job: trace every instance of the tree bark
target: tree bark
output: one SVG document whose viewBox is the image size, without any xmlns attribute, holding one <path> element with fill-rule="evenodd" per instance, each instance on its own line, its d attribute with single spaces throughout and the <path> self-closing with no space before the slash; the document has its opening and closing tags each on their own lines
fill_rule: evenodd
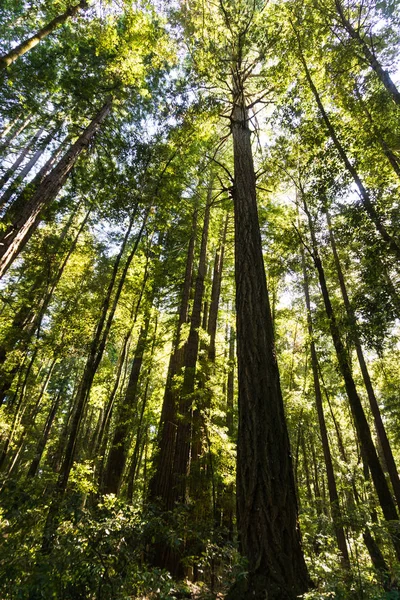
<svg viewBox="0 0 400 600">
<path fill-rule="evenodd" d="M 32 36 L 15 47 L 6 54 L 0 57 L 0 69 L 4 69 L 8 67 L 20 57 L 33 48 L 43 39 L 53 32 L 57 27 L 65 23 L 67 19 L 72 17 L 80 11 L 88 7 L 87 0 L 81 0 L 77 5 L 70 7 L 63 13 L 57 16 L 44 27 L 37 32 Z"/>
<path fill-rule="evenodd" d="M 12 205 L 5 215 L 5 222 L 10 223 L 7 228 L 0 236 L 0 278 L 5 273 L 14 260 L 19 254 L 39 224 L 41 218 L 42 210 L 53 201 L 64 184 L 78 157 L 87 146 L 111 109 L 111 98 L 109 98 L 86 129 L 49 174 L 42 181 L 27 202 L 22 206 L 17 202 Z"/>
<path fill-rule="evenodd" d="M 273 326 L 267 288 L 257 207 L 255 173 L 252 152 L 248 112 L 240 75 L 240 64 L 233 74 L 234 92 L 231 120 L 234 158 L 234 182 L 232 192 L 234 203 L 235 233 L 235 261 L 239 423 L 237 453 L 237 517 L 241 551 L 248 561 L 248 579 L 236 583 L 228 593 L 227 600 L 249 599 L 260 600 L 293 600 L 308 589 L 309 579 L 302 551 L 297 518 L 297 504 L 289 440 L 285 417 L 274 342 Z"/>
<path fill-rule="evenodd" d="M 229 216 L 227 213 L 225 220 L 220 246 L 215 256 L 210 306 L 208 318 L 207 331 L 210 337 L 210 340 L 208 352 L 208 358 L 211 363 L 215 362 L 216 354 L 216 336 L 218 315 L 219 301 L 220 297 L 225 248 L 227 229 L 229 220 Z"/>
<path fill-rule="evenodd" d="M 57 394 L 49 413 L 46 422 L 42 435 L 37 445 L 34 458 L 31 463 L 27 473 L 27 478 L 33 478 L 36 474 L 44 451 L 49 437 L 51 428 L 57 412 L 61 399 L 62 393 L 61 389 Z"/>
<path fill-rule="evenodd" d="M 188 340 L 185 347 L 184 370 L 183 382 L 179 400 L 178 417 L 178 422 L 173 469 L 173 479 L 169 506 L 171 510 L 176 503 L 184 503 L 188 501 L 188 483 L 187 479 L 190 472 L 190 453 L 193 424 L 192 420 L 193 402 L 193 393 L 195 389 L 196 369 L 199 347 L 199 329 L 201 325 L 201 314 L 203 299 L 206 270 L 207 248 L 210 213 L 210 204 L 212 189 L 212 181 L 210 181 L 204 217 L 198 269 L 196 280 Z"/>
</svg>

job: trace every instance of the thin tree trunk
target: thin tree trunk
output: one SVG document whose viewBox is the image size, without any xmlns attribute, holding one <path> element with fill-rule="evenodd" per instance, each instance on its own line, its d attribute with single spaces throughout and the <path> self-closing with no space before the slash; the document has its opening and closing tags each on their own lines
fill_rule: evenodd
<svg viewBox="0 0 400 600">
<path fill-rule="evenodd" d="M 131 370 L 127 388 L 118 410 L 113 436 L 103 479 L 103 493 L 118 495 L 120 488 L 127 458 L 128 448 L 128 442 L 133 421 L 137 408 L 139 380 L 147 338 L 150 321 L 150 314 L 148 314 L 140 331 Z"/>
<path fill-rule="evenodd" d="M 252 152 L 248 110 L 245 104 L 245 95 L 240 77 L 240 63 L 233 74 L 234 97 L 231 118 L 234 160 L 234 182 L 232 190 L 235 222 L 235 261 L 239 423 L 237 453 L 237 519 L 241 551 L 248 560 L 248 576 L 235 584 L 228 593 L 227 600 L 234 600 L 251 598 L 255 600 L 293 600 L 308 590 L 309 580 L 301 545 L 297 514 L 297 503 L 289 440 L 285 417 L 274 342 L 274 334 L 264 265 L 256 196 L 256 180 Z"/>
<path fill-rule="evenodd" d="M 173 469 L 173 479 L 169 506 L 171 510 L 176 503 L 188 502 L 188 476 L 190 472 L 190 453 L 193 425 L 192 419 L 193 401 L 193 393 L 195 389 L 196 367 L 199 348 L 199 329 L 201 325 L 201 312 L 203 299 L 207 257 L 207 248 L 210 212 L 210 203 L 212 191 L 212 183 L 210 181 L 205 210 L 198 269 L 196 279 L 189 335 L 185 348 L 184 371 L 184 377 L 179 402 L 179 413 Z"/>
<path fill-rule="evenodd" d="M 375 488 L 377 493 L 384 517 L 389 522 L 398 521 L 398 515 L 381 465 L 372 439 L 371 433 L 360 398 L 359 398 L 341 337 L 339 329 L 330 299 L 323 267 L 318 251 L 318 247 L 313 226 L 312 219 L 303 194 L 303 204 L 308 220 L 312 243 L 312 256 L 318 275 L 326 313 L 329 321 L 330 330 L 340 369 L 344 382 L 362 451 L 368 463 Z M 392 531 L 392 541 L 398 558 L 400 561 L 400 541 Z"/>
<path fill-rule="evenodd" d="M 153 460 L 154 474 L 150 481 L 149 490 L 149 500 L 153 502 L 158 500 L 164 508 L 167 508 L 169 492 L 171 482 L 177 424 L 176 420 L 177 404 L 177 393 L 175 387 L 174 377 L 179 373 L 183 365 L 184 348 L 180 348 L 181 340 L 182 326 L 187 322 L 193 266 L 198 214 L 196 209 L 193 214 L 191 233 L 188 245 L 182 295 L 178 316 L 178 321 L 170 359 L 159 428 L 157 448 Z"/>
<path fill-rule="evenodd" d="M 33 137 L 22 150 L 10 168 L 6 170 L 4 174 L 0 178 L 0 189 L 12 178 L 22 163 L 25 159 L 31 149 L 36 143 L 42 134 L 45 128 L 40 128 Z"/>
<path fill-rule="evenodd" d="M 52 405 L 46 421 L 46 423 L 41 437 L 37 445 L 34 458 L 31 463 L 27 473 L 27 478 L 33 478 L 36 474 L 44 451 L 49 437 L 51 428 L 61 401 L 62 393 L 61 389 L 57 394 Z"/>
<path fill-rule="evenodd" d="M 13 261 L 19 254 L 40 223 L 42 211 L 53 201 L 64 184 L 78 157 L 87 146 L 101 124 L 111 110 L 111 97 L 105 104 L 79 138 L 70 148 L 51 172 L 44 179 L 30 198 L 23 207 L 19 206 L 19 211 L 15 210 L 16 203 L 12 205 L 5 215 L 5 221 L 10 224 L 0 237 L 0 277 L 5 273 Z"/>
<path fill-rule="evenodd" d="M 325 419 L 323 407 L 322 396 L 318 372 L 318 361 L 314 339 L 308 276 L 305 259 L 304 250 L 301 244 L 301 254 L 303 273 L 304 290 L 306 305 L 309 340 L 314 387 L 315 399 L 323 450 L 326 469 L 331 510 L 333 524 L 339 550 L 341 551 L 343 565 L 346 569 L 350 568 L 350 564 L 349 557 L 344 530 L 342 524 L 342 518 L 333 465 Z"/>
<path fill-rule="evenodd" d="M 133 503 L 133 494 L 141 458 L 140 455 L 140 449 L 142 445 L 143 430 L 147 431 L 147 424 L 144 426 L 144 416 L 147 405 L 148 395 L 148 391 L 153 363 L 154 352 L 156 343 L 157 329 L 158 324 L 156 320 L 153 336 L 153 342 L 150 354 L 149 365 L 147 371 L 145 389 L 144 388 L 142 403 L 139 420 L 136 432 L 136 438 L 127 480 L 128 480 L 127 491 L 126 495 L 129 502 Z"/>
<path fill-rule="evenodd" d="M 379 79 L 389 93 L 393 100 L 398 105 L 400 105 L 400 93 L 396 86 L 393 82 L 388 72 L 384 70 L 374 53 L 369 47 L 363 38 L 360 34 L 359 30 L 355 29 L 351 23 L 346 17 L 341 0 L 335 0 L 335 4 L 342 24 L 351 38 L 356 41 L 364 55 L 367 62 L 377 75 Z"/>
<path fill-rule="evenodd" d="M 360 339 L 358 335 L 356 318 L 350 302 L 339 258 L 333 232 L 331 220 L 328 211 L 325 210 L 327 220 L 331 246 L 339 281 L 344 304 L 352 330 L 352 335 L 364 383 L 367 393 L 371 410 L 373 416 L 378 439 L 383 453 L 384 459 L 397 503 L 398 508 L 400 509 L 400 482 L 397 468 L 391 448 L 382 419 L 379 407 L 373 387 L 363 352 Z"/>
<path fill-rule="evenodd" d="M 229 216 L 227 213 L 221 239 L 220 247 L 215 256 L 210 306 L 208 320 L 207 331 L 210 337 L 210 342 L 208 352 L 208 357 L 211 362 L 215 362 L 216 354 L 216 337 L 218 314 L 219 303 L 221 288 L 223 264 L 224 260 L 225 246 Z"/>
<path fill-rule="evenodd" d="M 93 380 L 101 360 L 117 306 L 129 267 L 135 254 L 150 212 L 149 207 L 145 214 L 141 228 L 137 236 L 133 247 L 126 260 L 112 302 L 112 296 L 116 282 L 120 263 L 130 236 L 134 221 L 134 214 L 131 219 L 117 258 L 115 262 L 112 275 L 104 301 L 100 317 L 91 345 L 89 354 L 75 400 L 74 413 L 71 421 L 69 434 L 64 456 L 55 490 L 48 514 L 43 534 L 41 553 L 45 555 L 51 551 L 58 522 L 58 515 L 74 461 L 79 430 L 86 406 Z"/>
<path fill-rule="evenodd" d="M 32 122 L 33 116 L 29 115 L 21 124 L 17 129 L 8 136 L 4 142 L 0 144 L 0 152 L 2 152 L 6 150 L 14 139 L 21 133 L 25 130 L 28 125 Z"/>
<path fill-rule="evenodd" d="M 316 102 L 321 114 L 326 127 L 330 135 L 336 149 L 346 168 L 352 177 L 357 187 L 361 200 L 366 212 L 374 224 L 376 229 L 391 251 L 400 260 L 400 247 L 398 243 L 388 231 L 382 220 L 382 217 L 378 214 L 367 190 L 361 180 L 355 168 L 349 159 L 346 152 L 337 135 L 328 115 L 325 110 L 316 87 L 313 81 L 302 51 L 299 34 L 295 29 L 298 40 L 299 50 L 299 56 L 304 68 L 305 75 Z"/>
<path fill-rule="evenodd" d="M 18 45 L 0 58 L 0 69 L 4 69 L 9 66 L 20 57 L 33 48 L 43 39 L 53 32 L 58 27 L 66 22 L 68 18 L 72 17 L 80 11 L 88 7 L 87 0 L 81 0 L 77 5 L 70 7 L 63 13 L 57 16 L 44 27 L 37 32 L 32 36 Z"/>
<path fill-rule="evenodd" d="M 17 192 L 20 185 L 41 157 L 50 142 L 51 142 L 59 128 L 59 126 L 49 133 L 47 137 L 42 141 L 39 148 L 18 175 L 8 188 L 2 195 L 0 198 L 0 210 L 2 210 L 7 204 L 12 196 Z"/>
</svg>

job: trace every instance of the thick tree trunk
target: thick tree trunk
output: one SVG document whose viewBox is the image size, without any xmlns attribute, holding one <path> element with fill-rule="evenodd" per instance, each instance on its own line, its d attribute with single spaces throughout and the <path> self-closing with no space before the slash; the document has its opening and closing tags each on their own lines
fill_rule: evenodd
<svg viewBox="0 0 400 600">
<path fill-rule="evenodd" d="M 358 335 L 356 318 L 350 302 L 337 250 L 330 218 L 329 213 L 325 211 L 332 250 L 339 281 L 344 304 L 352 330 L 351 334 L 353 339 L 364 383 L 367 393 L 372 414 L 374 418 L 375 427 L 378 438 L 383 454 L 384 460 L 394 493 L 399 511 L 400 509 L 400 482 L 397 468 L 391 448 L 382 419 L 379 407 L 363 352 L 360 339 Z"/>
<path fill-rule="evenodd" d="M 332 519 L 338 546 L 342 556 L 343 565 L 346 569 L 350 568 L 350 564 L 349 557 L 344 530 L 342 524 L 342 518 L 333 465 L 323 407 L 322 396 L 318 371 L 318 361 L 314 339 L 308 277 L 303 247 L 301 247 L 301 254 L 303 271 L 304 291 L 306 304 L 308 329 L 314 387 L 315 399 L 317 411 L 322 444 L 327 476 L 329 496 L 331 509 Z"/>
<path fill-rule="evenodd" d="M 36 46 L 43 39 L 53 32 L 58 27 L 67 21 L 67 19 L 72 17 L 80 11 L 87 8 L 88 6 L 87 0 L 81 0 L 77 5 L 70 7 L 62 14 L 56 17 L 45 26 L 32 36 L 18 45 L 6 54 L 0 57 L 0 69 L 4 69 L 9 66 L 21 56 Z"/>
<path fill-rule="evenodd" d="M 336 319 L 330 299 L 323 267 L 318 251 L 318 246 L 313 227 L 312 218 L 307 206 L 304 196 L 303 197 L 304 209 L 307 215 L 312 242 L 312 256 L 318 275 L 326 313 L 329 321 L 330 330 L 340 369 L 343 379 L 361 447 L 362 452 L 366 459 L 371 472 L 372 479 L 377 493 L 384 517 L 389 522 L 398 521 L 398 515 L 381 465 L 373 442 L 370 430 L 361 401 L 358 395 L 347 356 L 346 350 L 342 341 Z M 400 561 L 400 541 L 394 531 L 391 538 L 398 558 Z"/>
<path fill-rule="evenodd" d="M 297 518 L 297 504 L 289 440 L 286 424 L 275 349 L 273 328 L 264 266 L 256 196 L 256 180 L 253 161 L 248 113 L 244 101 L 244 93 L 239 77 L 235 72 L 233 107 L 231 118 L 234 158 L 234 180 L 233 191 L 235 226 L 235 260 L 239 422 L 237 456 L 237 517 L 241 551 L 248 561 L 249 576 L 233 586 L 226 597 L 230 600 L 266 600 L 293 600 L 308 589 L 309 583 L 307 571 L 302 551 Z"/>
<path fill-rule="evenodd" d="M 298 38 L 299 46 L 299 54 L 307 80 L 321 114 L 326 127 L 330 135 L 336 149 L 346 168 L 353 179 L 366 212 L 374 224 L 376 229 L 391 251 L 400 260 L 400 247 L 398 243 L 389 232 L 386 227 L 381 216 L 377 212 L 368 192 L 361 180 L 355 168 L 348 157 L 346 152 L 338 137 L 329 117 L 325 110 L 317 89 L 313 81 L 302 51 L 299 35 L 295 29 Z"/>
<path fill-rule="evenodd" d="M 65 182 L 77 159 L 93 137 L 99 127 L 111 110 L 111 97 L 104 105 L 90 124 L 49 174 L 43 180 L 28 201 L 22 206 L 16 201 L 5 214 L 5 222 L 10 224 L 0 237 L 0 278 L 5 273 L 13 261 L 20 253 L 40 222 L 42 210 L 50 204 L 55 198 Z"/>
<path fill-rule="evenodd" d="M 389 74 L 382 66 L 376 57 L 374 53 L 367 44 L 361 35 L 359 29 L 354 28 L 349 19 L 346 18 L 343 5 L 341 0 L 335 0 L 335 4 L 342 24 L 349 35 L 351 39 L 355 40 L 360 48 L 367 62 L 374 71 L 396 104 L 400 106 L 400 93 Z"/>
</svg>

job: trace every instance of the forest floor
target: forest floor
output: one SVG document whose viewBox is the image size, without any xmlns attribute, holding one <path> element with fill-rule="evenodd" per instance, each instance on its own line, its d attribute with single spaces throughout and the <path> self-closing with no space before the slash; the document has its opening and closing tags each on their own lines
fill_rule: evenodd
<svg viewBox="0 0 400 600">
<path fill-rule="evenodd" d="M 175 597 L 180 599 L 184 598 L 188 600 L 222 600 L 224 596 L 223 592 L 218 592 L 212 593 L 208 587 L 204 584 L 200 585 L 194 583 L 187 580 L 185 583 L 188 590 L 188 594 L 184 596 L 179 594 Z M 157 596 L 155 595 L 148 596 L 143 596 L 140 600 L 156 600 Z"/>
</svg>

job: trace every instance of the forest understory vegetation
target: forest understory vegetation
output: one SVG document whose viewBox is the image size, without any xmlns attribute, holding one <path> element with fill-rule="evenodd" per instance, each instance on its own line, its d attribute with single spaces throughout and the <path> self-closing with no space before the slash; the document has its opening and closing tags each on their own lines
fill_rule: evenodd
<svg viewBox="0 0 400 600">
<path fill-rule="evenodd" d="M 187 598 L 202 600 L 400 600 L 400 150 L 400 10 L 395 0 L 9 0 L 2 0 L 0 13 L 0 598 L 6 600 L 161 600 Z"/>
</svg>

